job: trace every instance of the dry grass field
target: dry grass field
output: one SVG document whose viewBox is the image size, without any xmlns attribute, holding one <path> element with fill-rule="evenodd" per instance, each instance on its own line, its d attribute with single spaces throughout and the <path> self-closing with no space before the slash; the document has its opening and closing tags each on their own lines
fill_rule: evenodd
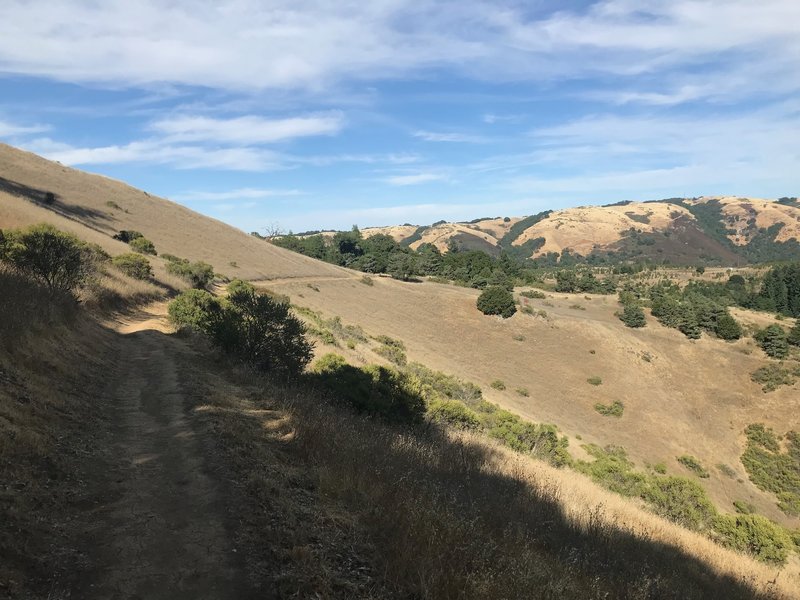
<svg viewBox="0 0 800 600">
<path fill-rule="evenodd" d="M 614 314 L 619 308 L 614 296 L 548 294 L 547 300 L 521 300 L 546 316 L 531 316 L 519 312 L 510 319 L 483 316 L 475 307 L 478 290 L 433 283 L 405 283 L 385 278 L 373 278 L 374 286 L 365 286 L 356 275 L 350 279 L 307 281 L 277 280 L 269 283 L 269 289 L 291 296 L 292 302 L 363 327 L 369 333 L 403 340 L 410 359 L 481 385 L 487 398 L 533 421 L 554 423 L 572 438 L 571 445 L 579 454 L 582 443 L 623 445 L 638 464 L 665 462 L 673 474 L 689 473 L 674 459 L 685 454 L 695 455 L 712 473 L 703 483 L 722 509 L 732 511 L 732 500 L 752 501 L 765 515 L 788 525 L 800 525 L 776 509 L 775 499 L 749 483 L 739 460 L 743 447 L 743 429 L 752 422 L 763 422 L 782 432 L 800 426 L 800 396 L 797 385 L 765 394 L 749 375 L 767 360 L 750 338 L 729 343 L 706 337 L 692 342 L 676 330 L 664 327 L 648 316 L 648 327 L 637 331 L 625 327 Z M 626 409 L 621 419 L 608 419 L 593 409 L 596 403 L 610 404 L 622 400 Z M 759 324 L 765 316 L 740 310 L 736 316 Z M 737 471 L 734 480 L 714 467 L 722 463 Z M 493 390 L 489 384 L 498 378 L 507 385 L 504 391 Z M 601 377 L 602 385 L 588 384 L 590 377 Z M 530 395 L 524 398 L 514 391 L 526 387 Z"/>
<path fill-rule="evenodd" d="M 632 202 L 625 204 L 576 207 L 553 211 L 548 217 L 527 228 L 512 242 L 516 247 L 528 241 L 543 238 L 545 243 L 535 251 L 534 258 L 552 252 L 562 253 L 566 249 L 585 256 L 595 250 L 613 250 L 632 228 L 642 233 L 667 232 L 695 228 L 697 221 L 689 210 L 676 204 L 663 202 Z M 684 201 L 690 204 L 701 204 L 713 201 L 719 201 L 726 226 L 732 232 L 727 236 L 733 243 L 740 246 L 748 243 L 759 229 L 766 229 L 778 223 L 784 224 L 775 239 L 780 243 L 791 239 L 800 240 L 800 208 L 769 200 L 732 197 L 703 197 Z M 507 221 L 501 218 L 485 219 L 472 223 L 441 223 L 422 231 L 421 238 L 410 245 L 414 249 L 425 243 L 432 243 L 443 252 L 451 239 L 463 240 L 475 247 L 496 246 L 509 229 L 521 219 L 515 216 Z M 399 242 L 416 232 L 417 227 L 366 227 L 362 233 L 366 236 L 382 233 L 389 234 Z M 735 257 L 725 248 L 706 238 L 711 254 L 718 254 L 731 264 L 736 264 Z M 704 236 L 699 230 L 695 235 Z"/>
<path fill-rule="evenodd" d="M 0 228 L 10 228 L 45 222 L 75 234 L 87 241 L 98 243 L 113 256 L 130 250 L 126 245 L 111 238 L 120 230 L 136 230 L 152 241 L 159 253 L 168 253 L 195 261 L 202 260 L 214 266 L 215 271 L 232 278 L 269 279 L 280 277 L 336 277 L 342 274 L 340 269 L 267 244 L 217 220 L 206 217 L 177 204 L 148 194 L 115 180 L 69 168 L 0 143 Z M 31 199 L 42 198 L 46 192 L 53 192 L 57 199 L 51 208 Z M 157 272 L 164 273 L 160 260 L 153 260 Z"/>
<path fill-rule="evenodd" d="M 524 573 L 527 578 L 508 582 L 508 594 L 542 578 L 551 597 L 570 594 L 619 592 L 625 576 L 639 578 L 627 598 L 665 597 L 665 580 L 649 580 L 651 572 L 623 572 L 595 589 L 584 580 L 572 587 L 567 559 L 554 559 L 559 540 L 542 528 L 542 515 L 524 505 L 533 493 L 559 518 L 558 534 L 598 555 L 646 550 L 658 569 L 658 555 L 692 557 L 708 591 L 717 575 L 777 597 L 792 597 L 800 587 L 796 554 L 780 573 L 651 515 L 632 501 L 607 493 L 577 473 L 554 470 L 476 439 L 446 435 L 446 439 L 417 441 L 323 408 L 308 390 L 285 390 L 234 377 L 189 341 L 171 335 L 163 322 L 165 292 L 181 285 L 165 273 L 162 261 L 155 258 L 156 283 L 133 282 L 112 270 L 97 283 L 107 296 L 89 293 L 82 299 L 95 319 L 45 312 L 28 328 L 30 288 L 6 293 L 0 366 L 0 423 L 17 442 L 1 442 L 9 481 L 36 481 L 37 468 L 51 469 L 59 484 L 3 489 L 19 532 L 39 518 L 34 535 L 40 544 L 48 528 L 59 528 L 64 539 L 89 520 L 67 524 L 73 511 L 104 486 L 103 476 L 85 479 L 95 490 L 83 490 L 80 472 L 93 460 L 112 460 L 97 449 L 115 433 L 116 471 L 130 478 L 130 454 L 146 464 L 160 456 L 170 460 L 164 472 L 176 479 L 183 468 L 205 475 L 203 464 L 212 465 L 218 475 L 232 468 L 240 477 L 231 493 L 242 512 L 238 542 L 257 549 L 258 532 L 275 527 L 274 554 L 241 558 L 258 571 L 285 567 L 287 589 L 299 582 L 320 597 L 348 597 L 347 578 L 363 567 L 357 597 L 387 597 L 383 591 L 401 589 L 422 597 L 458 597 L 458 585 L 481 585 L 455 551 L 447 555 L 452 581 L 443 581 L 432 567 L 445 539 L 480 556 L 476 537 L 520 550 L 503 554 L 501 574 Z M 751 485 L 740 462 L 746 425 L 761 421 L 781 432 L 800 428 L 799 385 L 765 393 L 749 376 L 767 360 L 750 337 L 730 343 L 707 337 L 694 341 L 648 317 L 647 328 L 626 329 L 615 314 L 619 307 L 614 296 L 548 293 L 546 299 L 519 299 L 534 311 L 505 320 L 482 315 L 475 307 L 478 290 L 426 282 L 406 283 L 379 276 L 366 285 L 361 274 L 291 253 L 175 204 L 108 179 L 67 168 L 0 145 L 0 229 L 47 221 L 117 255 L 129 249 L 110 237 L 122 228 L 140 230 L 162 252 L 211 263 L 225 276 L 245 278 L 322 314 L 404 342 L 410 360 L 481 385 L 485 397 L 532 421 L 556 424 L 569 438 L 572 455 L 585 457 L 581 444 L 622 445 L 639 467 L 663 461 L 671 474 L 690 474 L 675 458 L 693 454 L 711 473 L 702 483 L 721 510 L 732 512 L 734 499 L 753 503 L 763 515 L 796 530 L 800 523 L 777 510 L 774 497 Z M 186 505 L 198 519 L 213 505 L 209 527 L 198 533 L 221 557 L 232 526 L 216 499 L 216 483 L 197 477 L 197 499 Z M 81 562 L 81 555 L 58 556 L 33 544 L 0 571 L 2 577 Z M 497 485 L 515 495 L 515 515 L 541 537 L 531 542 L 521 527 L 510 533 L 498 517 L 504 500 L 489 493 Z M 181 495 L 166 478 L 163 490 L 144 491 L 156 513 L 174 511 L 170 498 Z M 133 532 L 134 541 L 115 550 L 124 558 L 141 542 L 172 560 L 152 535 Z M 311 528 L 298 538 L 262 507 L 285 510 L 290 523 Z M 109 318 L 107 312 L 158 300 L 147 314 Z M 112 523 L 129 508 L 123 492 L 108 512 L 100 512 L 104 524 Z M 773 318 L 737 309 L 735 316 L 746 325 L 763 326 Z M 603 417 L 594 406 L 624 402 L 622 418 Z M 499 235 L 514 222 L 492 220 L 480 235 Z M 412 470 L 419 483 L 404 495 L 393 492 Z M 528 566 L 552 559 L 558 581 Z M 172 457 L 170 439 L 190 440 L 206 436 Z M 109 590 L 120 583 L 107 578 L 102 556 L 95 576 Z M 454 490 L 467 507 L 436 503 Z M 353 360 L 379 360 L 377 356 L 337 349 Z M 75 488 L 80 492 L 62 507 L 56 496 Z M 41 512 L 24 512 L 42 497 L 51 498 Z M 38 201 L 46 191 L 57 195 L 51 208 Z M 434 529 L 448 536 L 424 548 Z M 98 523 L 97 535 L 109 540 L 115 533 Z M 5 529 L 0 544 L 12 545 L 15 533 Z M 80 454 L 87 435 L 95 450 Z M 505 382 L 502 392 L 489 386 L 495 379 Z M 242 566 L 234 561 L 224 569 L 230 574 Z M 122 575 L 132 581 L 136 574 L 127 566 Z M 319 342 L 317 354 L 335 350 Z M 459 520 L 462 508 L 475 520 Z M 627 568 L 609 559 L 608 568 Z"/>
</svg>

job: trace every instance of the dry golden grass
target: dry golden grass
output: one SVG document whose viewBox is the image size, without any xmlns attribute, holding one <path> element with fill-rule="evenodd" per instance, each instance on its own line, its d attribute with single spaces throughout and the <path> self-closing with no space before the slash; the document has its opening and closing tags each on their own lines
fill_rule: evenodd
<svg viewBox="0 0 800 600">
<path fill-rule="evenodd" d="M 73 233 L 84 240 L 99 244 L 113 256 L 130 250 L 128 246 L 110 238 L 120 230 L 137 230 L 153 241 L 159 253 L 168 253 L 195 261 L 201 260 L 213 265 L 217 272 L 232 278 L 263 279 L 310 276 L 325 277 L 340 277 L 343 270 L 274 246 L 214 219 L 199 214 L 173 202 L 153 196 L 112 179 L 79 171 L 0 143 L 0 215 L 0 228 L 13 228 L 44 222 Z M 9 191 L 33 197 L 49 191 L 57 195 L 57 201 L 50 209 Z M 152 261 L 159 279 L 164 275 L 162 260 L 156 258 Z M 107 202 L 113 202 L 121 208 L 110 207 Z"/>
<path fill-rule="evenodd" d="M 86 492 L 88 467 L 98 430 L 105 427 L 102 414 L 108 407 L 100 407 L 107 375 L 114 364 L 111 336 L 70 297 L 52 299 L 38 286 L 0 268 L 0 507 L 0 595 L 11 598 L 40 598 L 48 595 L 48 581 L 65 576 L 81 556 L 72 549 L 75 538 L 70 524 L 79 503 Z"/>
<path fill-rule="evenodd" d="M 196 379 L 199 413 L 216 436 L 219 467 L 240 477 L 242 512 L 240 540 L 248 550 L 248 567 L 268 578 L 276 578 L 269 557 L 283 565 L 275 581 L 280 596 L 290 591 L 299 596 L 336 598 L 407 597 L 450 599 L 543 597 L 574 598 L 796 598 L 799 579 L 724 549 L 603 490 L 581 475 L 552 468 L 467 434 L 428 432 L 404 433 L 324 404 L 313 389 L 278 387 L 248 375 L 222 376 L 205 367 Z M 283 519 L 270 518 L 277 511 Z"/>
<path fill-rule="evenodd" d="M 640 331 L 626 328 L 614 314 L 619 308 L 615 297 L 555 294 L 543 300 L 521 299 L 537 313 L 544 310 L 546 318 L 519 313 L 507 320 L 482 315 L 475 307 L 478 290 L 431 283 L 405 283 L 378 277 L 370 287 L 353 280 L 320 280 L 315 283 L 278 280 L 269 285 L 274 291 L 289 295 L 294 303 L 322 313 L 327 318 L 339 315 L 345 323 L 362 326 L 370 335 L 382 334 L 404 341 L 409 359 L 481 385 L 487 398 L 532 421 L 555 423 L 572 439 L 572 447 L 579 456 L 581 443 L 622 445 L 637 464 L 665 462 L 672 473 L 685 473 L 675 457 L 690 453 L 707 465 L 727 464 L 737 472 L 733 479 L 716 470 L 701 482 L 721 509 L 733 511 L 732 501 L 739 499 L 754 503 L 762 513 L 790 527 L 800 527 L 800 522 L 778 511 L 775 497 L 751 485 L 738 459 L 743 450 L 741 433 L 748 424 L 762 421 L 782 432 L 800 426 L 795 400 L 797 386 L 765 394 L 749 375 L 768 359 L 746 339 L 731 344 L 707 337 L 694 342 L 648 317 L 648 326 Z M 595 412 L 596 403 L 610 404 L 617 399 L 625 404 L 625 416 L 612 421 Z M 354 353 L 369 361 L 376 360 L 359 345 Z M 489 387 L 496 378 L 506 383 L 504 392 Z M 590 376 L 602 377 L 603 386 L 587 385 Z M 530 397 L 520 397 L 514 389 L 528 388 Z M 569 309 L 577 302 L 587 310 Z"/>
<path fill-rule="evenodd" d="M 751 241 L 755 230 L 748 224 L 749 220 L 754 219 L 756 229 L 766 229 L 777 223 L 784 224 L 775 239 L 779 242 L 784 242 L 790 239 L 800 240 L 800 209 L 765 199 L 730 197 L 703 197 L 694 202 L 701 203 L 716 199 L 722 206 L 722 212 L 727 221 L 728 228 L 736 231 L 727 237 L 737 245 L 744 245 Z"/>
</svg>

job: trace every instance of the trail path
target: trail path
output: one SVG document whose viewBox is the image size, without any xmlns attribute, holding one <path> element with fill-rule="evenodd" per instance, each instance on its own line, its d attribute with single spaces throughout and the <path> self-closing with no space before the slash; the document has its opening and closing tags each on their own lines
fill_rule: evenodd
<svg viewBox="0 0 800 600">
<path fill-rule="evenodd" d="M 154 304 L 133 320 L 118 325 L 120 349 L 116 373 L 110 373 L 110 398 L 117 411 L 112 454 L 115 465 L 112 480 L 114 488 L 109 499 L 93 516 L 98 526 L 91 534 L 93 548 L 90 553 L 94 567 L 76 596 L 83 598 L 145 599 L 220 599 L 248 597 L 245 574 L 238 571 L 234 545 L 225 527 L 225 506 L 218 485 L 204 470 L 202 442 L 193 430 L 181 384 L 182 379 L 191 375 L 182 369 L 178 354 L 190 352 L 186 345 L 165 335 L 165 304 Z"/>
</svg>

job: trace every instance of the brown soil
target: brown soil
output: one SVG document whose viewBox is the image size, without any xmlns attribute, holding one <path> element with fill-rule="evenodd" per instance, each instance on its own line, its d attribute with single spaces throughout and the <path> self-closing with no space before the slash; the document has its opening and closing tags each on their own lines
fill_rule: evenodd
<svg viewBox="0 0 800 600">
<path fill-rule="evenodd" d="M 108 489 L 96 490 L 99 499 L 92 509 L 81 514 L 86 533 L 81 545 L 87 550 L 87 570 L 74 583 L 73 596 L 83 598 L 156 599 L 247 598 L 246 577 L 237 558 L 237 550 L 228 528 L 225 492 L 205 468 L 202 442 L 197 436 L 183 389 L 187 373 L 181 369 L 180 355 L 189 352 L 185 345 L 163 334 L 164 324 L 157 315 L 164 307 L 157 305 L 132 321 L 118 325 L 119 347 L 114 372 L 109 374 L 108 400 L 113 408 L 112 444 L 103 460 L 109 471 L 99 478 L 100 486 L 110 481 Z"/>
</svg>

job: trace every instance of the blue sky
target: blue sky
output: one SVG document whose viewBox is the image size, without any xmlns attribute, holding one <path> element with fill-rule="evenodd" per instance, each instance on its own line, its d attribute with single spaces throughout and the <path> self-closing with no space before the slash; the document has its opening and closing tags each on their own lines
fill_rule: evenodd
<svg viewBox="0 0 800 600">
<path fill-rule="evenodd" d="M 118 178 L 249 231 L 274 226 L 293 230 L 473 219 L 482 216 L 531 214 L 545 209 L 622 200 L 721 194 L 764 197 L 800 195 L 800 3 L 795 0 L 608 0 L 599 2 L 378 0 L 367 2 L 228 0 L 2 0 L 0 14 L 0 139 L 78 168 Z"/>
</svg>

